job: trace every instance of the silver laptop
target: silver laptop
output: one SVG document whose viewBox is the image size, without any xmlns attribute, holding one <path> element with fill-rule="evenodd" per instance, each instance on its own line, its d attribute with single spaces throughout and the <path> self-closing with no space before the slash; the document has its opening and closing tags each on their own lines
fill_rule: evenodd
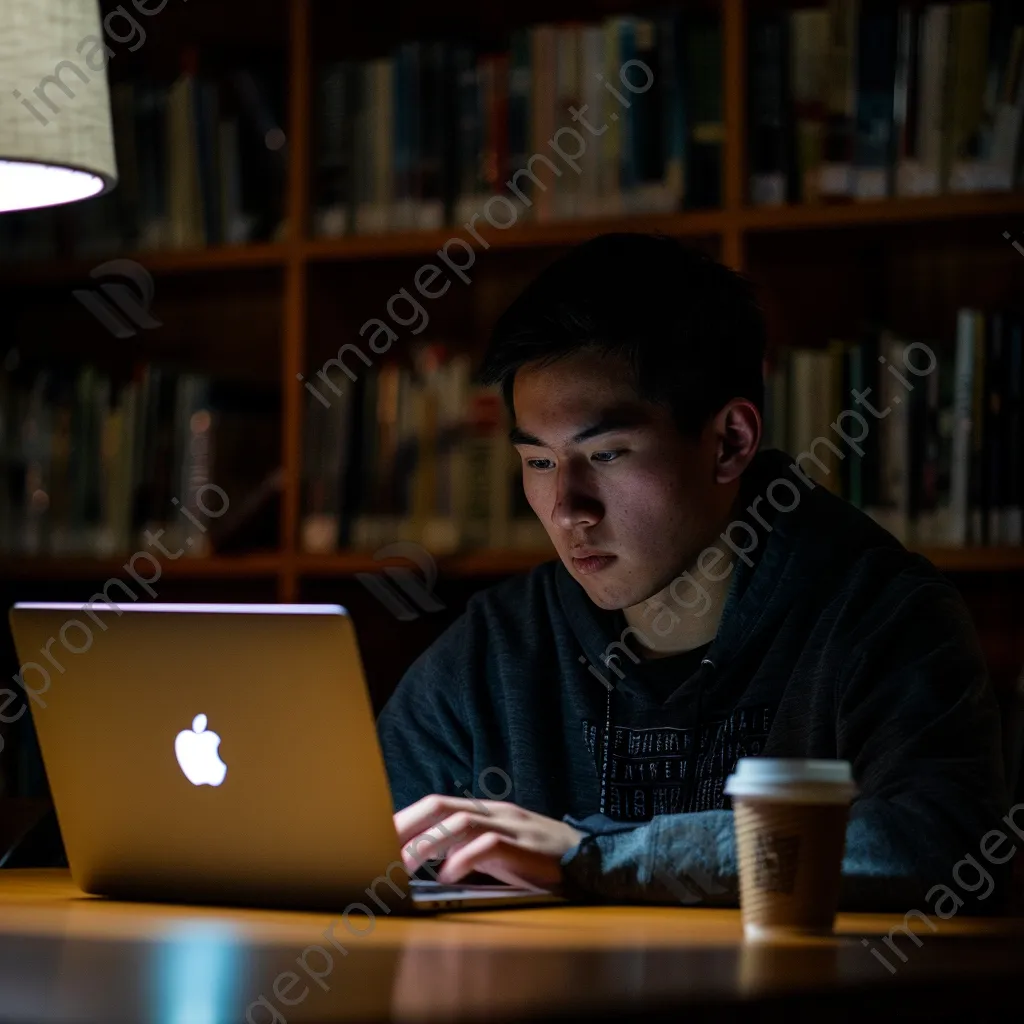
<svg viewBox="0 0 1024 1024">
<path fill-rule="evenodd" d="M 502 885 L 454 886 L 409 879 L 401 864 L 390 795 L 353 626 L 346 610 L 336 605 L 143 604 L 120 606 L 99 603 L 17 603 L 9 614 L 21 670 L 73 878 L 84 892 L 121 898 L 342 909 L 354 900 L 381 912 L 505 905 L 556 900 L 552 894 Z"/>
</svg>

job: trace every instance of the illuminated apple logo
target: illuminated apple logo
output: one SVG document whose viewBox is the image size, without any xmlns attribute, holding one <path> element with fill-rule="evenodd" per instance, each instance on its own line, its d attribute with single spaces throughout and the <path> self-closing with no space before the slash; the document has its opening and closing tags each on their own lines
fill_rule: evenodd
<svg viewBox="0 0 1024 1024">
<path fill-rule="evenodd" d="M 228 768 L 219 756 L 218 749 L 221 739 L 219 735 L 207 730 L 207 715 L 199 714 L 194 718 L 191 730 L 183 730 L 177 736 L 175 742 L 175 754 L 180 767 L 187 779 L 195 786 L 206 785 L 219 786 L 224 780 Z"/>
</svg>

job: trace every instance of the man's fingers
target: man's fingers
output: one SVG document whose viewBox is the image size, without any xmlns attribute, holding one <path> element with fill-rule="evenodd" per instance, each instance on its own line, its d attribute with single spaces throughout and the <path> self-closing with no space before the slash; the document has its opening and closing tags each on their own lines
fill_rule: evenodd
<svg viewBox="0 0 1024 1024">
<path fill-rule="evenodd" d="M 556 885 L 560 878 L 560 863 L 545 854 L 518 846 L 511 838 L 494 831 L 487 831 L 451 852 L 440 870 L 439 881 L 449 884 L 457 883 L 472 871 L 480 871 L 511 885 L 527 888 L 546 888 Z"/>
<path fill-rule="evenodd" d="M 488 801 L 479 801 L 439 795 L 430 795 L 394 814 L 394 822 L 400 845 L 404 846 L 407 842 L 457 812 L 466 811 L 485 815 L 489 812 Z"/>
<path fill-rule="evenodd" d="M 441 858 L 486 832 L 493 832 L 503 835 L 513 835 L 500 821 L 465 811 L 458 811 L 412 840 L 402 848 L 403 861 L 408 869 L 415 870 L 427 860 Z"/>
</svg>

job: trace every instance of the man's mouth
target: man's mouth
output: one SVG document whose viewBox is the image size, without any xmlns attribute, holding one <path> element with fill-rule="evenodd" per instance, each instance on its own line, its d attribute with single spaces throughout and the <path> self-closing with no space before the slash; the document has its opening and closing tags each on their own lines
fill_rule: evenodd
<svg viewBox="0 0 1024 1024">
<path fill-rule="evenodd" d="M 599 572 L 607 567 L 615 560 L 616 556 L 600 552 L 572 554 L 572 565 L 576 572 L 582 575 L 588 575 Z"/>
</svg>

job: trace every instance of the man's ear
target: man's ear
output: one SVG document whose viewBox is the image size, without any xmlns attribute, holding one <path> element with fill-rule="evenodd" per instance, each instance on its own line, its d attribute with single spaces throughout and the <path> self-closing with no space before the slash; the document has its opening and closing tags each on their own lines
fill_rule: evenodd
<svg viewBox="0 0 1024 1024">
<path fill-rule="evenodd" d="M 762 423 L 761 416 L 755 405 L 749 400 L 738 398 L 730 401 L 717 413 L 713 421 L 716 440 L 716 483 L 731 483 L 739 478 L 757 453 L 762 435 Z"/>
</svg>

